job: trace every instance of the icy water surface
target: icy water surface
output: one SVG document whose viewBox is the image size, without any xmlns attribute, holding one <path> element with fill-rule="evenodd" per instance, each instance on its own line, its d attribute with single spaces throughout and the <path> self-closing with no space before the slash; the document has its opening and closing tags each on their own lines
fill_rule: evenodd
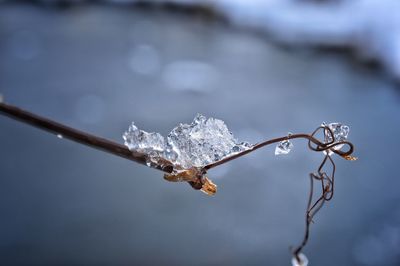
<svg viewBox="0 0 400 266">
<path fill-rule="evenodd" d="M 150 132 L 159 132 L 165 135 L 178 123 L 189 123 L 197 112 L 224 120 L 237 138 L 254 143 L 267 138 L 284 136 L 288 133 L 311 132 L 323 121 L 343 123 L 351 127 L 349 138 L 356 146 L 357 162 L 348 162 L 337 158 L 336 189 L 334 198 L 316 217 L 312 227 L 310 244 L 304 251 L 312 265 L 400 265 L 400 223 L 398 158 L 400 127 L 400 89 L 375 70 L 356 65 L 344 55 L 303 50 L 286 50 L 273 45 L 264 37 L 234 29 L 220 22 L 207 20 L 203 17 L 155 10 L 93 6 L 83 6 L 65 10 L 46 9 L 24 5 L 3 5 L 0 9 L 0 90 L 8 102 L 75 127 L 121 142 L 121 135 L 132 120 Z M 290 265 L 289 246 L 298 244 L 303 233 L 309 173 L 318 166 L 322 155 L 308 151 L 304 141 L 295 140 L 293 150 L 286 156 L 275 156 L 273 146 L 215 169 L 208 175 L 220 186 L 216 196 L 208 197 L 183 183 L 167 183 L 160 172 L 57 137 L 0 116 L 0 167 L 1 171 L 0 202 L 0 262 L 8 265 Z"/>
</svg>

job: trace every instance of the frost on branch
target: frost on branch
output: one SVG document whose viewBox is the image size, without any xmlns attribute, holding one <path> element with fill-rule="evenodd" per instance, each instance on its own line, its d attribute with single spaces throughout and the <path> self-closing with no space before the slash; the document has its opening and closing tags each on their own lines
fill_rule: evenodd
<svg viewBox="0 0 400 266">
<path fill-rule="evenodd" d="M 241 154 L 245 151 L 254 150 L 260 147 L 260 144 L 252 145 L 246 142 L 239 142 L 236 140 L 223 121 L 215 118 L 208 118 L 198 113 L 191 124 L 180 124 L 173 129 L 165 138 L 161 134 L 152 132 L 150 133 L 139 129 L 133 122 L 123 136 L 125 144 L 131 151 L 142 153 L 146 156 L 146 162 L 149 167 L 157 167 L 172 166 L 172 173 L 164 175 L 164 178 L 169 181 L 186 181 L 191 182 L 194 188 L 201 189 L 208 194 L 215 194 L 208 192 L 216 190 L 216 186 L 211 181 L 207 179 L 205 167 L 237 154 Z M 337 153 L 347 160 L 354 160 L 358 159 L 340 151 L 346 142 L 349 131 L 349 127 L 341 123 L 334 122 L 329 124 L 323 123 L 311 136 L 312 138 L 319 129 L 323 129 L 323 142 L 319 142 L 322 146 L 312 149 L 316 151 L 322 151 L 330 157 L 333 153 Z M 289 132 L 287 138 L 278 143 L 275 150 L 275 155 L 281 155 L 288 154 L 293 147 L 291 140 L 292 136 Z M 200 182 L 197 185 L 192 182 Z M 206 183 L 208 187 L 205 188 Z"/>
<path fill-rule="evenodd" d="M 303 266 L 308 265 L 308 260 L 301 252 L 308 242 L 311 224 L 315 215 L 325 203 L 331 200 L 334 194 L 335 164 L 332 158 L 334 154 L 351 161 L 358 160 L 352 154 L 354 150 L 354 145 L 348 141 L 349 127 L 340 123 L 322 124 L 310 134 L 299 133 L 294 135 L 290 133 L 285 137 L 271 139 L 252 145 L 244 142 L 239 143 L 228 129 L 223 121 L 212 118 L 206 118 L 201 115 L 197 115 L 191 124 L 180 124 L 169 133 L 166 139 L 158 133 L 151 133 L 138 129 L 133 123 L 123 135 L 128 150 L 109 140 L 71 128 L 56 122 L 25 111 L 17 107 L 0 102 L 0 111 L 6 115 L 23 122 L 51 132 L 61 138 L 67 138 L 82 144 L 101 149 L 107 152 L 141 163 L 146 162 L 148 166 L 155 167 L 167 173 L 164 178 L 170 181 L 187 181 L 194 188 L 210 195 L 216 194 L 216 185 L 206 177 L 207 170 L 274 143 L 278 143 L 276 154 L 288 154 L 292 146 L 290 140 L 297 139 L 308 139 L 308 148 L 312 151 L 325 153 L 322 161 L 316 171 L 309 174 L 311 187 L 309 193 L 305 219 L 306 228 L 302 242 L 293 251 L 292 265 Z M 318 182 L 321 192 L 317 198 L 314 187 L 314 182 Z M 316 137 L 322 133 L 322 139 Z"/>
<path fill-rule="evenodd" d="M 133 122 L 128 130 L 123 135 L 124 143 L 130 150 L 145 153 L 147 156 L 147 166 L 154 166 L 159 165 L 166 161 L 172 163 L 174 167 L 173 175 L 167 175 L 165 178 L 170 181 L 192 181 L 193 177 L 197 175 L 201 177 L 202 173 L 194 173 L 201 168 L 209 164 L 219 161 L 224 158 L 251 148 L 250 144 L 246 142 L 239 143 L 228 129 L 225 123 L 221 120 L 213 118 L 208 118 L 198 113 L 191 124 L 180 124 L 173 129 L 165 139 L 160 133 L 151 133 L 138 129 Z M 217 189 L 207 186 L 207 183 L 212 181 L 204 179 L 203 188 L 207 191 L 212 191 Z"/>
<path fill-rule="evenodd" d="M 245 150 L 251 147 L 248 143 L 244 142 L 240 143 L 235 139 L 223 121 L 215 118 L 207 118 L 199 113 L 190 124 L 180 124 L 171 131 L 166 138 L 158 133 L 150 133 L 138 129 L 133 123 L 124 134 L 125 145 L 132 151 L 137 151 L 146 153 L 156 161 L 159 157 L 171 162 L 178 169 L 189 169 L 193 167 L 201 167 L 220 160 L 231 155 Z"/>
</svg>

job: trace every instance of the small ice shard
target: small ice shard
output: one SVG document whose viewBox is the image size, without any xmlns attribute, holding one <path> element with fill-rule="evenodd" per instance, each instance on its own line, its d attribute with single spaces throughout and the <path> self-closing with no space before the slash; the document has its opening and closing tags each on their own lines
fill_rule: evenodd
<svg viewBox="0 0 400 266">
<path fill-rule="evenodd" d="M 284 155 L 289 153 L 293 147 L 293 146 L 292 142 L 288 139 L 287 139 L 278 143 L 275 150 L 275 155 Z"/>
<path fill-rule="evenodd" d="M 63 139 L 63 135 L 61 134 L 57 134 L 56 136 L 58 137 L 56 138 Z"/>
<path fill-rule="evenodd" d="M 135 125 L 133 121 L 132 124 L 129 126 L 128 131 L 127 131 L 123 134 L 124 144 L 126 146 L 130 149 L 128 150 L 137 150 L 139 147 L 139 138 L 138 140 L 139 131 L 137 127 Z"/>
<path fill-rule="evenodd" d="M 238 153 L 249 149 L 253 146 L 249 143 L 247 142 L 242 142 L 240 143 L 235 145 L 232 149 L 232 153 Z"/>
<path fill-rule="evenodd" d="M 346 140 L 349 133 L 349 128 L 348 126 L 341 123 L 331 123 L 327 125 L 332 131 L 335 139 L 335 142 L 342 141 Z M 328 142 L 332 141 L 332 138 L 331 133 L 330 135 L 327 129 L 326 131 L 326 137 Z"/>
<path fill-rule="evenodd" d="M 288 154 L 291 150 L 293 146 L 293 145 L 290 140 L 284 140 L 280 142 L 279 142 L 276 147 L 275 151 L 275 155 L 279 155 Z"/>
<path fill-rule="evenodd" d="M 322 126 L 327 127 L 332 131 L 335 142 L 335 143 L 346 140 L 350 130 L 348 126 L 341 123 L 340 123 L 334 122 L 336 123 L 331 123 L 329 124 L 323 123 Z M 325 142 L 332 142 L 333 139 L 331 134 L 329 130 L 325 129 Z M 343 144 L 339 145 L 335 145 L 332 149 L 336 150 L 340 150 L 343 146 Z M 328 152 L 329 156 L 333 153 L 330 149 Z M 323 152 L 326 154 L 326 151 Z"/>
<path fill-rule="evenodd" d="M 192 123 L 192 124 L 197 125 L 201 124 L 206 122 L 207 118 L 203 115 L 201 114 L 197 114 L 194 119 Z"/>
<path fill-rule="evenodd" d="M 147 131 L 139 130 L 133 122 L 129 127 L 127 132 L 123 133 L 123 138 L 125 141 L 125 145 L 131 150 L 135 150 L 143 152 L 150 152 L 152 151 L 163 152 L 165 147 L 165 142 L 164 137 L 159 134 L 154 132 L 150 133 L 146 132 Z"/>
<path fill-rule="evenodd" d="M 300 262 L 295 258 L 297 257 L 293 257 L 291 263 L 292 261 L 292 266 L 307 266 L 308 264 L 308 260 L 306 256 L 302 253 L 301 252 L 298 256 L 300 260 Z"/>
</svg>

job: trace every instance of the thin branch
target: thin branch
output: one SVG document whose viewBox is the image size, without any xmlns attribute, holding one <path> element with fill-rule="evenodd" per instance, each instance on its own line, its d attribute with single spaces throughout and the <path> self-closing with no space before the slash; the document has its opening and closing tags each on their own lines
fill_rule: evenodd
<svg viewBox="0 0 400 266">
<path fill-rule="evenodd" d="M 129 150 L 128 148 L 120 144 L 104 138 L 85 132 L 75 129 L 57 122 L 35 114 L 12 105 L 0 102 L 0 113 L 14 119 L 41 129 L 49 132 L 61 137 L 107 152 L 141 164 L 146 165 L 147 154 Z M 325 143 L 321 142 L 312 135 L 316 132 L 310 135 L 306 134 L 293 134 L 288 136 L 276 138 L 264 141 L 255 145 L 249 149 L 205 166 L 203 170 L 207 170 L 223 164 L 252 152 L 258 149 L 284 140 L 300 138 L 306 139 L 318 146 L 313 148 L 309 145 L 310 148 L 316 151 L 321 151 L 329 149 L 336 145 L 347 144 L 350 146 L 349 151 L 345 152 L 339 151 L 333 151 L 342 156 L 351 154 L 353 150 L 353 145 L 349 142 L 345 141 L 336 143 L 329 146 Z M 155 165 L 154 168 L 161 170 L 167 173 L 171 173 L 173 169 L 172 163 L 168 164 L 165 166 Z"/>
<path fill-rule="evenodd" d="M 334 190 L 334 178 L 336 166 L 329 153 L 335 153 L 348 160 L 354 160 L 357 158 L 350 156 L 353 152 L 354 148 L 352 143 L 347 141 L 336 141 L 332 130 L 326 126 L 320 126 L 315 131 L 310 134 L 291 134 L 287 136 L 267 140 L 254 145 L 248 149 L 218 161 L 199 168 L 186 169 L 184 172 L 174 173 L 174 166 L 172 162 L 162 159 L 161 164 L 151 164 L 151 166 L 167 173 L 164 178 L 171 181 L 175 178 L 186 181 L 195 189 L 204 191 L 205 187 L 209 189 L 208 194 L 214 194 L 216 191 L 216 187 L 205 175 L 208 170 L 250 153 L 256 150 L 269 145 L 286 140 L 293 139 L 307 139 L 309 149 L 317 152 L 326 151 L 326 154 L 316 173 L 311 173 L 310 176 L 311 185 L 306 213 L 306 226 L 304 236 L 302 242 L 297 248 L 293 250 L 293 255 L 300 264 L 300 253 L 307 243 L 309 238 L 310 225 L 314 216 L 326 202 L 332 199 Z M 75 129 L 54 121 L 21 109 L 15 106 L 4 103 L 0 97 L 0 113 L 11 118 L 33 126 L 52 133 L 60 137 L 68 139 L 124 158 L 141 164 L 146 165 L 149 158 L 147 154 L 129 150 L 128 148 L 118 143 Z M 321 182 L 322 192 L 319 198 L 313 204 L 314 184 L 314 179 Z M 332 171 L 329 176 L 323 169 L 327 161 L 332 164 Z M 325 137 L 324 142 L 319 141 L 315 136 L 321 129 Z M 347 144 L 348 150 L 335 149 L 336 145 L 341 147 Z"/>
<path fill-rule="evenodd" d="M 332 143 L 334 142 L 327 143 L 323 143 L 314 137 L 314 133 L 310 135 L 300 133 L 302 134 L 293 134 L 283 137 L 276 138 L 264 141 L 254 145 L 249 149 L 243 151 L 213 163 L 209 164 L 204 167 L 205 171 L 228 162 L 243 156 L 256 150 L 266 146 L 286 140 L 295 139 L 307 139 L 309 142 L 309 146 L 311 150 L 318 151 L 324 151 L 332 148 L 339 145 L 345 144 L 349 146 L 348 151 L 333 150 L 331 151 L 343 157 L 352 154 L 354 148 L 353 144 L 347 141 L 343 141 Z M 314 143 L 318 147 L 312 147 L 310 143 Z"/>
<path fill-rule="evenodd" d="M 64 138 L 98 149 L 141 164 L 146 165 L 147 154 L 141 153 L 135 151 L 131 151 L 126 147 L 120 144 L 107 139 L 103 138 L 75 129 L 54 121 L 21 109 L 15 106 L 4 103 L 0 103 L 0 111 L 2 114 L 14 119 L 52 133 L 60 137 Z M 156 166 L 156 168 L 165 172 L 169 173 L 173 170 L 172 165 L 166 167 Z"/>
</svg>

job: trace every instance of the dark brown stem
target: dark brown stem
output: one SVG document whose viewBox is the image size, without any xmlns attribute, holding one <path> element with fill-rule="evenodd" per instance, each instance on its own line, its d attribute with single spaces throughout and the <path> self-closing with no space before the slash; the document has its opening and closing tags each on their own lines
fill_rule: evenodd
<svg viewBox="0 0 400 266">
<path fill-rule="evenodd" d="M 120 144 L 85 132 L 72 128 L 49 119 L 45 118 L 11 105 L 4 103 L 0 103 L 0 112 L 9 117 L 49 132 L 61 137 L 98 149 L 124 158 L 141 164 L 146 164 L 146 154 L 137 152 L 130 151 L 128 148 Z M 169 173 L 172 172 L 172 167 L 155 167 L 158 169 Z"/>
<path fill-rule="evenodd" d="M 113 154 L 132 161 L 145 165 L 148 157 L 147 154 L 129 150 L 128 148 L 120 144 L 79 130 L 75 129 L 8 104 L 0 101 L 0 113 L 14 119 L 41 129 L 52 133 L 58 136 Z M 238 153 L 231 156 L 205 166 L 200 171 L 205 173 L 208 170 L 250 153 L 256 150 L 271 144 L 286 140 L 299 138 L 308 140 L 308 147 L 314 151 L 319 152 L 328 150 L 345 158 L 351 154 L 354 149 L 353 144 L 347 141 L 335 141 L 333 131 L 328 127 L 324 126 L 320 126 L 312 134 L 291 134 L 287 136 L 272 139 L 256 144 L 247 150 Z M 335 164 L 330 155 L 326 155 L 316 174 L 310 174 L 311 186 L 306 214 L 306 228 L 302 243 L 293 251 L 294 257 L 300 262 L 299 254 L 307 243 L 309 238 L 310 224 L 314 216 L 319 210 L 325 202 L 330 200 L 333 196 L 334 186 Z M 314 179 L 321 182 L 322 190 L 321 196 L 312 204 L 313 194 L 314 194 L 313 183 Z M 172 173 L 174 169 L 171 162 L 167 161 L 162 165 L 153 165 L 151 166 L 167 173 Z M 325 143 L 320 141 L 314 137 L 320 129 L 323 131 L 324 137 L 329 136 L 331 141 L 327 142 L 325 137 Z M 202 189 L 202 184 L 201 179 L 188 182 L 194 189 Z M 331 175 L 327 175 L 323 168 L 328 160 L 332 166 L 332 171 Z M 338 145 L 348 145 L 348 151 L 332 149 Z"/>
<path fill-rule="evenodd" d="M 0 103 L 0 112 L 4 115 L 49 132 L 67 139 L 104 151 L 136 162 L 142 164 L 146 165 L 146 154 L 134 151 L 130 151 L 127 147 L 115 142 L 72 128 L 57 122 L 32 113 L 24 110 L 12 105 L 4 103 Z M 306 139 L 315 144 L 317 148 L 323 150 L 327 149 L 326 145 L 311 135 L 305 134 L 295 134 L 287 136 L 273 139 L 262 142 L 255 145 L 249 149 L 203 167 L 206 171 L 217 166 L 223 164 L 254 151 L 265 146 L 287 139 L 292 139 L 301 138 Z M 168 173 L 172 172 L 172 164 L 165 167 L 155 166 L 155 168 Z"/>
</svg>

